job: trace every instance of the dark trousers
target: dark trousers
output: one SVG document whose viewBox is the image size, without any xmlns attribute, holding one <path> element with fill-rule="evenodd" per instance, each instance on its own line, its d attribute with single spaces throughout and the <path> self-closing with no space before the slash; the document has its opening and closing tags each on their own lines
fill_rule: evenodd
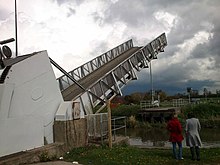
<svg viewBox="0 0 220 165">
<path fill-rule="evenodd" d="M 191 157 L 192 155 L 192 160 L 195 160 L 195 152 L 196 154 L 196 159 L 199 160 L 200 160 L 200 148 L 197 146 L 193 147 L 190 147 Z"/>
</svg>

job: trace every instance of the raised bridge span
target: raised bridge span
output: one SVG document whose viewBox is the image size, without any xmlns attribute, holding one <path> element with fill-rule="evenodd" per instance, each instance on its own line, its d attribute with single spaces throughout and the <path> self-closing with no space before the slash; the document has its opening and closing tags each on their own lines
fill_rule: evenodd
<svg viewBox="0 0 220 165">
<path fill-rule="evenodd" d="M 93 114 L 93 109 L 99 105 L 99 110 L 96 112 L 100 112 L 106 105 L 107 99 L 111 99 L 117 95 L 121 95 L 121 89 L 131 80 L 137 79 L 136 72 L 144 68 L 148 68 L 148 65 L 151 60 L 157 59 L 157 55 L 161 52 L 165 52 L 164 51 L 165 46 L 167 46 L 167 42 L 165 32 L 152 41 L 144 46 L 134 46 L 132 40 L 129 40 L 116 47 L 101 55 L 82 65 L 68 73 L 63 70 L 56 62 L 50 59 L 51 63 L 65 74 L 57 79 L 63 97 L 65 101 L 74 101 L 79 102 L 85 114 Z"/>
</svg>

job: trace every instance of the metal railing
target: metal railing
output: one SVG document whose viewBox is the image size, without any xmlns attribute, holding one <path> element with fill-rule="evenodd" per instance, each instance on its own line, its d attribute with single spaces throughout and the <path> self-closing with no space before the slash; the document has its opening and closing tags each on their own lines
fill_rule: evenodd
<svg viewBox="0 0 220 165">
<path fill-rule="evenodd" d="M 129 40 L 116 47 L 101 55 L 82 65 L 67 73 L 71 75 L 73 79 L 78 81 L 79 80 L 91 73 L 102 66 L 118 56 L 124 52 L 128 50 L 133 47 L 133 44 L 132 39 Z M 60 90 L 63 91 L 75 82 L 65 75 L 62 76 L 57 79 L 57 80 L 59 84 Z"/>
<path fill-rule="evenodd" d="M 140 105 L 141 109 L 147 109 L 152 107 L 151 101 L 148 100 L 144 101 L 146 100 L 142 100 L 141 102 L 140 100 Z"/>
<path fill-rule="evenodd" d="M 92 140 L 98 141 L 101 140 L 102 145 L 104 143 L 104 139 L 108 137 L 108 114 L 106 113 L 99 113 L 97 114 L 92 114 L 86 115 L 88 128 L 88 134 L 89 138 L 92 142 Z M 116 138 L 116 134 L 118 130 L 124 129 L 125 131 L 125 137 L 126 135 L 126 117 L 124 116 L 120 117 L 112 117 L 112 127 L 113 139 L 115 142 Z"/>
<path fill-rule="evenodd" d="M 189 104 L 189 100 L 188 99 L 184 99 L 180 98 L 181 99 L 173 99 L 172 101 L 172 105 L 175 107 L 180 107 L 185 106 Z"/>
<path fill-rule="evenodd" d="M 115 142 L 116 138 L 116 131 L 123 129 L 124 129 L 125 133 L 124 131 L 125 135 L 124 133 L 125 137 L 127 135 L 126 128 L 126 116 L 121 116 L 123 117 L 115 117 L 111 119 L 112 121 L 112 128 L 113 136 L 114 138 L 113 139 Z"/>
<path fill-rule="evenodd" d="M 94 140 L 101 139 L 99 138 L 103 139 L 104 136 L 107 136 L 108 128 L 108 124 L 107 120 L 108 118 L 108 114 L 106 113 L 100 113 L 96 114 L 92 114 L 86 115 L 87 122 L 88 132 L 89 139 Z"/>
</svg>

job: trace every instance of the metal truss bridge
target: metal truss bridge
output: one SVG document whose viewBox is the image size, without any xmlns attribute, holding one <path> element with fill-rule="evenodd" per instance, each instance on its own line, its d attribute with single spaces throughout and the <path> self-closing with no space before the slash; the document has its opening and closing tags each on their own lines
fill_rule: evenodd
<svg viewBox="0 0 220 165">
<path fill-rule="evenodd" d="M 65 101 L 71 101 L 80 102 L 80 103 L 85 114 L 93 114 L 93 109 L 99 105 L 99 109 L 97 113 L 101 111 L 106 105 L 106 100 L 111 99 L 117 95 L 122 95 L 121 90 L 130 80 L 136 80 L 137 78 L 136 72 L 144 68 L 148 68 L 150 61 L 157 58 L 157 56 L 160 52 L 164 52 L 165 45 L 167 47 L 167 42 L 165 32 L 152 41 L 144 46 L 134 46 L 132 40 L 129 40 L 88 62 L 69 72 L 68 73 L 64 70 L 54 61 L 50 59 L 51 63 L 61 71 L 65 74 L 57 79 L 62 94 Z"/>
</svg>

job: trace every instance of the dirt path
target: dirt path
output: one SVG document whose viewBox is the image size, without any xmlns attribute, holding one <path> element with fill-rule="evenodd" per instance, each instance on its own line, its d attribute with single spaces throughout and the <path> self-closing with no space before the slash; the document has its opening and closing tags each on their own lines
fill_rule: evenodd
<svg viewBox="0 0 220 165">
<path fill-rule="evenodd" d="M 49 162 L 42 162 L 31 164 L 28 165 L 81 165 L 76 163 L 71 162 L 59 161 L 51 161 Z"/>
</svg>

